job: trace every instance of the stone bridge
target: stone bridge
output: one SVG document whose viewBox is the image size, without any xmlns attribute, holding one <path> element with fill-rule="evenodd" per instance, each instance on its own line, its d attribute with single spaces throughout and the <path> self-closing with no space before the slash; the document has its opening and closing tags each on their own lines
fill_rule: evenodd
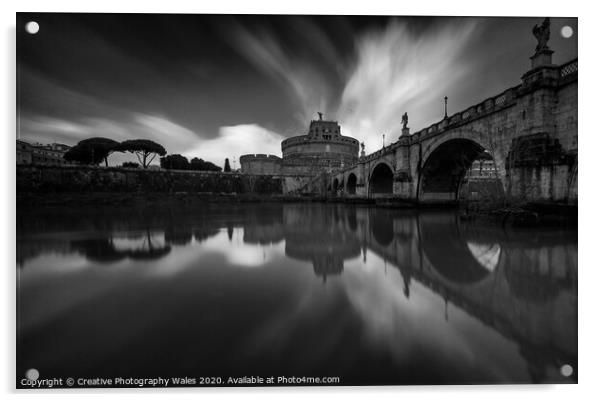
<svg viewBox="0 0 602 402">
<path fill-rule="evenodd" d="M 501 181 L 506 197 L 526 200 L 577 203 L 577 59 L 560 66 L 552 63 L 550 54 L 532 56 L 532 69 L 522 76 L 522 83 L 410 135 L 409 128 L 403 129 L 398 141 L 360 159 L 357 164 L 329 173 L 328 178 L 320 183 L 324 187 L 313 190 L 334 196 L 379 198 L 383 197 L 422 202 L 452 202 L 457 200 L 465 173 L 475 159 L 485 152 L 493 159 L 497 179 Z"/>
</svg>

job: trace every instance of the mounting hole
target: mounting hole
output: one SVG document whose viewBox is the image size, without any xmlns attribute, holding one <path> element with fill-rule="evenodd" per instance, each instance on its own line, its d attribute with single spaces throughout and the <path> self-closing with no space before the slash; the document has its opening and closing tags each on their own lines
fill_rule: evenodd
<svg viewBox="0 0 602 402">
<path fill-rule="evenodd" d="M 572 365 L 566 364 L 560 367 L 560 371 L 563 376 L 568 377 L 572 375 L 573 371 Z"/>
<path fill-rule="evenodd" d="M 560 32 L 562 37 L 567 38 L 568 38 L 572 37 L 573 33 L 573 31 L 572 27 L 568 26 L 563 26 Z"/>
<path fill-rule="evenodd" d="M 40 28 L 38 23 L 34 21 L 29 21 L 25 26 L 26 31 L 30 34 L 35 34 L 39 31 L 39 27 Z"/>
<path fill-rule="evenodd" d="M 33 368 L 30 369 L 26 371 L 26 378 L 33 381 L 37 380 L 39 377 L 39 372 L 37 369 Z"/>
</svg>

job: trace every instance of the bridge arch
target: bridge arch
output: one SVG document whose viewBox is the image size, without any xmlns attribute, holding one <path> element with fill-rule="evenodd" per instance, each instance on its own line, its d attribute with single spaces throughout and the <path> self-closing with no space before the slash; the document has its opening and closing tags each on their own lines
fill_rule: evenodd
<svg viewBox="0 0 602 402">
<path fill-rule="evenodd" d="M 417 189 L 418 200 L 447 201 L 454 201 L 458 199 L 459 190 L 466 173 L 476 159 L 481 155 L 487 154 L 487 148 L 481 144 L 480 135 L 457 135 L 435 142 L 428 147 L 423 159 L 424 161 L 420 171 Z"/>
<path fill-rule="evenodd" d="M 348 195 L 355 195 L 356 193 L 357 181 L 357 177 L 354 173 L 350 173 L 347 177 L 345 189 Z"/>
<path fill-rule="evenodd" d="M 332 191 L 334 195 L 336 195 L 338 191 L 339 187 L 339 182 L 338 178 L 335 178 L 333 181 L 332 187 Z"/>
<path fill-rule="evenodd" d="M 378 162 L 372 170 L 370 177 L 369 184 L 369 189 L 370 195 L 377 194 L 393 194 L 393 170 L 389 164 L 385 162 Z"/>
</svg>

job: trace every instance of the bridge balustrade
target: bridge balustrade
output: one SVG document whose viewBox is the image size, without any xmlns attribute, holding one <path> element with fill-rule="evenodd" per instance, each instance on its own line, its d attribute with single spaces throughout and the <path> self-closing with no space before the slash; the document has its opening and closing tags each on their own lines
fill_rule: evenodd
<svg viewBox="0 0 602 402">
<path fill-rule="evenodd" d="M 577 60 L 575 60 L 561 66 L 560 69 L 560 76 L 563 78 L 571 74 L 576 73 L 577 73 L 578 69 Z"/>
<path fill-rule="evenodd" d="M 495 98 L 494 105 L 496 106 L 500 106 L 505 104 L 506 100 L 506 95 L 504 92 L 503 94 Z"/>
</svg>

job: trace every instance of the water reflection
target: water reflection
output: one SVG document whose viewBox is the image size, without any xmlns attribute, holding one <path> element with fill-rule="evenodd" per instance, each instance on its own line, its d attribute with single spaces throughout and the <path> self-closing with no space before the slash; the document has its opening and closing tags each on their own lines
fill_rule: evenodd
<svg viewBox="0 0 602 402">
<path fill-rule="evenodd" d="M 325 283 L 328 276 L 343 274 L 344 266 L 344 261 L 360 256 L 360 241 L 349 228 L 346 216 L 336 209 L 316 208 L 312 205 L 304 205 L 293 208 L 285 207 L 283 212 L 284 220 L 284 237 L 286 241 L 285 256 L 303 261 L 311 261 L 315 275 L 322 277 Z"/>
<path fill-rule="evenodd" d="M 561 377 L 558 368 L 565 363 L 577 368 L 577 233 L 560 230 L 513 231 L 461 222 L 450 212 L 393 210 L 334 205 L 262 205 L 210 205 L 162 210 L 112 208 L 75 211 L 62 209 L 19 211 L 16 243 L 19 274 L 19 369 L 36 366 L 58 375 L 76 369 L 87 375 L 115 374 L 107 360 L 119 366 L 122 374 L 208 375 L 229 374 L 297 375 L 304 370 L 314 375 L 339 375 L 350 384 L 529 382 L 576 381 L 576 370 L 571 378 Z M 142 350 L 152 344 L 165 348 L 149 358 Z M 98 338 L 111 335 L 112 344 L 99 346 Z M 95 267 L 115 267 L 96 274 Z M 77 357 L 98 355 L 98 361 Z M 213 362 L 209 372 L 205 361 Z"/>
<path fill-rule="evenodd" d="M 165 236 L 165 241 L 161 241 L 156 234 L 151 234 L 149 229 L 144 233 L 135 233 L 124 235 L 116 235 L 105 238 L 92 238 L 72 240 L 70 245 L 70 249 L 81 253 L 90 261 L 102 263 L 112 263 L 126 258 L 143 260 L 158 259 L 168 254 L 171 250 L 171 246 L 167 244 L 167 233 Z"/>
</svg>

